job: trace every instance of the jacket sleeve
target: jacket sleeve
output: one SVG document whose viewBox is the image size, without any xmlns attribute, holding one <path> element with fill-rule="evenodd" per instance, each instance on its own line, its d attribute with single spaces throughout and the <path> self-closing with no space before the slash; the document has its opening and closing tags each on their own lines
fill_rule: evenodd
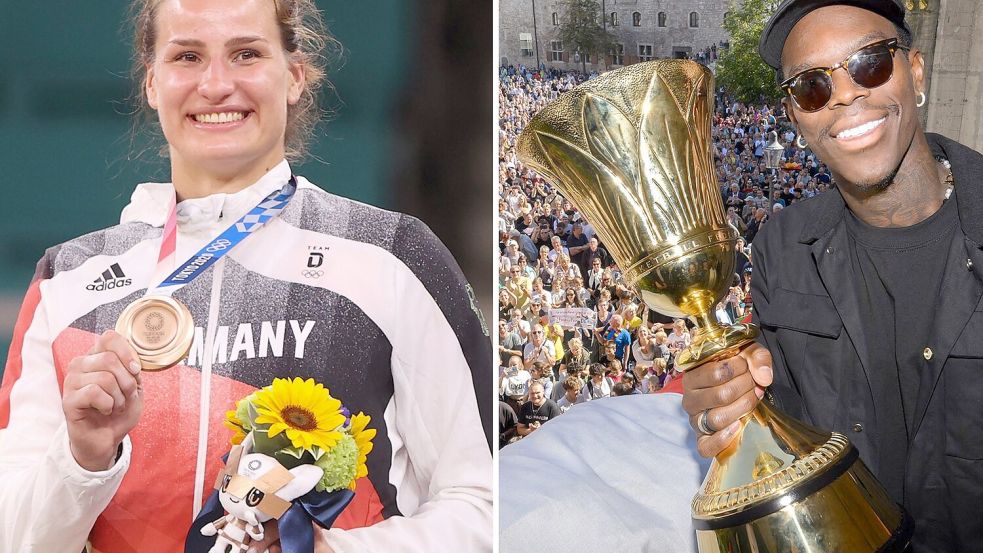
<svg viewBox="0 0 983 553">
<path fill-rule="evenodd" d="M 0 390 L 0 551 L 53 551 L 74 553 L 82 550 L 93 524 L 118 489 L 129 463 L 131 447 L 128 438 L 124 440 L 123 454 L 108 471 L 91 472 L 79 467 L 71 454 L 61 402 L 60 378 L 56 373 L 52 351 L 53 336 L 49 328 L 44 297 L 45 283 L 51 274 L 45 258 L 38 265 L 38 272 L 27 293 L 18 318 Z"/>
<path fill-rule="evenodd" d="M 773 296 L 771 286 L 768 279 L 768 255 L 761 246 L 772 233 L 764 232 L 758 241 L 752 244 L 753 270 L 751 280 L 751 292 L 753 304 L 752 322 L 760 328 L 760 334 L 757 341 L 769 350 L 772 356 L 773 382 L 769 389 L 776 405 L 785 412 L 797 418 L 802 418 L 802 400 L 791 374 L 779 342 L 776 327 L 769 325 L 772 320 L 772 306 L 769 299 Z"/>
<path fill-rule="evenodd" d="M 397 271 L 394 276 L 395 310 L 400 323 L 393 336 L 392 371 L 394 383 L 395 423 L 419 486 L 402 485 L 397 493 L 397 503 L 403 516 L 394 516 L 370 527 L 348 530 L 333 529 L 326 532 L 327 541 L 337 553 L 388 551 L 429 553 L 434 551 L 485 552 L 492 551 L 492 491 L 491 414 L 493 372 L 491 342 L 470 288 L 452 256 L 422 223 L 408 217 L 410 225 L 399 233 L 408 244 L 393 249 L 418 253 L 400 258 L 408 270 Z"/>
</svg>

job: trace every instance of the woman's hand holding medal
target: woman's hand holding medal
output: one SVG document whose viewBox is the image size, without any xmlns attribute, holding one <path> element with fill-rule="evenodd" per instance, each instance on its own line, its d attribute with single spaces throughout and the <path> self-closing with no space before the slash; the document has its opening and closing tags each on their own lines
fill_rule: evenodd
<svg viewBox="0 0 983 553">
<path fill-rule="evenodd" d="M 130 344 L 120 334 L 110 330 L 102 334 L 88 354 L 77 357 L 70 362 L 64 381 L 63 404 L 71 450 L 76 461 L 82 468 L 92 471 L 106 470 L 114 464 L 119 446 L 125 436 L 138 422 L 143 409 L 143 390 L 141 382 L 141 368 L 138 356 Z"/>
</svg>

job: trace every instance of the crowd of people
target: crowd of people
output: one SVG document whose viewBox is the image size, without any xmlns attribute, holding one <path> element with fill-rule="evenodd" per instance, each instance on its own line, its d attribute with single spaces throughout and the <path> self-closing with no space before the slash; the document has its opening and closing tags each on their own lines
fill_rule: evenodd
<svg viewBox="0 0 983 553">
<path fill-rule="evenodd" d="M 652 393 L 681 388 L 674 366 L 675 354 L 690 344 L 692 330 L 685 320 L 671 320 L 646 307 L 623 279 L 617 263 L 609 256 L 601 239 L 575 205 L 517 159 L 515 148 L 518 135 L 536 113 L 561 94 L 596 75 L 508 66 L 500 68 L 499 107 L 499 178 L 498 223 L 500 253 L 499 272 L 500 446 L 521 438 L 577 404 L 611 396 Z M 784 207 L 819 194 L 831 185 L 829 172 L 808 149 L 796 147 L 796 137 L 777 107 L 739 103 L 722 90 L 717 91 L 713 127 L 713 148 L 721 195 L 728 222 L 740 231 L 733 280 L 729 293 L 716 307 L 717 320 L 726 324 L 750 320 L 752 308 L 750 243 L 761 228 Z M 782 168 L 773 172 L 766 167 L 764 151 L 772 130 L 785 148 Z"/>
</svg>

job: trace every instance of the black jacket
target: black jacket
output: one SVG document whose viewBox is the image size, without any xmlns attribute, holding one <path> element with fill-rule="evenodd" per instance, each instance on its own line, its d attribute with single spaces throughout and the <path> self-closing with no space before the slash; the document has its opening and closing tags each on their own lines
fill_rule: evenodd
<svg viewBox="0 0 983 553">
<path fill-rule="evenodd" d="M 904 421 L 878 420 L 878 408 L 884 398 L 875 397 L 876 381 L 890 375 L 879 374 L 868 358 L 868 344 L 877 339 L 876 331 L 862 327 L 858 282 L 848 257 L 848 236 L 843 219 L 847 208 L 838 189 L 789 207 L 765 225 L 754 242 L 752 290 L 756 321 L 762 329 L 761 342 L 772 352 L 775 376 L 772 391 L 779 406 L 786 412 L 818 427 L 843 433 L 857 446 L 864 462 L 877 475 L 876 442 L 871 435 L 879 426 L 904 425 Z M 930 147 L 951 161 L 962 235 L 952 243 L 935 311 L 910 324 L 932 325 L 921 375 L 906 467 L 904 506 L 916 522 L 913 544 L 915 553 L 983 551 L 983 301 L 983 155 L 939 135 L 928 134 Z"/>
</svg>

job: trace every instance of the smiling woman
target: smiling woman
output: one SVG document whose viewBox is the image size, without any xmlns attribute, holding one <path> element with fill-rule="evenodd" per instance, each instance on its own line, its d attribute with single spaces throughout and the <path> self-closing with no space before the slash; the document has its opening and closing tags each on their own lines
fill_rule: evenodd
<svg viewBox="0 0 983 553">
<path fill-rule="evenodd" d="M 280 525 L 271 520 L 247 551 L 415 551 L 491 549 L 491 453 L 480 410 L 489 397 L 491 349 L 472 291 L 452 256 L 420 220 L 330 194 L 294 172 L 292 164 L 303 156 L 320 113 L 315 95 L 324 78 L 321 50 L 330 39 L 312 0 L 142 0 L 135 9 L 135 71 L 149 122 L 162 130 L 171 182 L 138 184 L 117 225 L 68 241 L 45 252 L 20 311 L 0 392 L 0 551 L 79 551 L 86 547 L 110 553 L 195 551 L 192 526 L 219 475 L 236 469 L 222 466 L 235 432 L 221 423 L 240 400 L 280 379 L 316 382 L 346 400 L 309 413 L 319 421 L 332 421 L 326 431 L 376 432 L 371 450 L 358 446 L 368 473 L 355 480 L 352 500 L 325 531 L 304 518 L 310 547 L 290 549 L 297 527 L 280 542 Z M 301 427 L 314 420 L 302 412 L 280 410 L 275 416 Z"/>
<path fill-rule="evenodd" d="M 138 20 L 146 24 L 137 39 L 141 49 L 138 61 L 149 107 L 156 111 L 170 152 L 172 178 L 180 196 L 235 190 L 253 182 L 286 156 L 288 128 L 294 153 L 302 152 L 308 136 L 302 136 L 304 114 L 317 109 L 313 97 L 323 78 L 323 68 L 316 64 L 317 57 L 301 50 L 296 38 L 305 34 L 317 36 L 316 30 L 302 27 L 302 17 L 291 25 L 289 13 L 277 2 L 184 2 L 147 3 Z"/>
</svg>

